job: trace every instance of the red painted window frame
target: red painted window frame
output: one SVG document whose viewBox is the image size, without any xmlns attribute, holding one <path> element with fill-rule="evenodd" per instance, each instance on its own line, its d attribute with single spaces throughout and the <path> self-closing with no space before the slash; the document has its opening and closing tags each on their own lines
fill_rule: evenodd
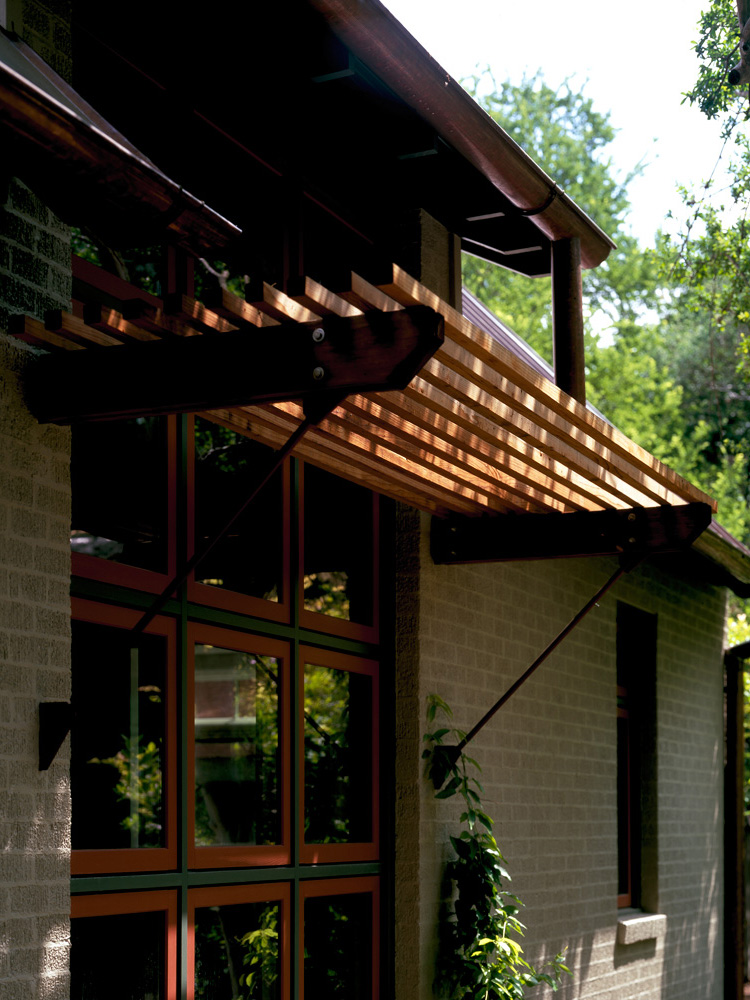
<svg viewBox="0 0 750 1000">
<path fill-rule="evenodd" d="M 162 889 L 158 890 L 90 895 L 76 895 L 71 897 L 71 918 L 113 916 L 164 911 L 166 915 L 165 979 L 166 991 L 165 1000 L 178 1000 L 178 971 L 177 948 L 178 902 L 176 890 Z"/>
<path fill-rule="evenodd" d="M 207 907 L 262 902 L 278 902 L 280 906 L 280 952 L 281 1000 L 290 1000 L 291 934 L 290 918 L 291 912 L 291 894 L 289 882 L 273 882 L 226 886 L 196 888 L 188 890 L 188 937 L 187 960 L 188 966 L 187 993 L 189 1000 L 194 997 L 195 981 L 195 909 Z"/>
<path fill-rule="evenodd" d="M 71 850 L 71 875 L 83 875 L 122 872 L 145 872 L 176 869 L 177 865 L 178 816 L 177 807 L 177 768 L 176 623 L 170 618 L 156 617 L 146 629 L 146 634 L 164 636 L 167 642 L 165 735 L 163 772 L 166 784 L 164 799 L 166 822 L 166 846 L 162 848 L 131 848 Z M 82 598 L 71 598 L 71 615 L 72 619 L 131 631 L 142 617 L 142 611 L 111 605 L 106 605 Z"/>
<path fill-rule="evenodd" d="M 297 598 L 299 622 L 303 628 L 336 636 L 367 642 L 377 643 L 379 635 L 379 494 L 370 491 L 372 501 L 371 522 L 372 552 L 372 578 L 371 582 L 372 602 L 372 624 L 364 624 L 337 618 L 304 608 L 304 462 L 299 463 L 299 480 L 300 510 L 298 530 L 299 534 L 299 564 Z"/>
<path fill-rule="evenodd" d="M 165 472 L 167 479 L 167 569 L 164 573 L 103 559 L 98 557 L 75 552 L 71 553 L 71 574 L 100 582 L 113 584 L 150 593 L 160 593 L 176 573 L 176 541 L 177 455 L 177 418 L 173 416 L 166 416 L 167 434 L 167 466 Z"/>
<path fill-rule="evenodd" d="M 289 459 L 282 465 L 282 486 L 283 508 L 281 513 L 282 521 L 282 593 L 278 602 L 270 601 L 233 591 L 196 582 L 195 573 L 191 572 L 188 582 L 188 600 L 194 603 L 286 624 L 290 621 L 291 607 L 290 523 L 291 517 L 290 486 L 291 476 Z M 195 551 L 195 462 L 194 419 L 191 415 L 188 424 L 187 460 L 188 466 L 187 531 L 187 558 L 191 558 Z M 210 413 L 198 413 L 199 417 L 225 427 L 240 435 L 242 430 Z M 252 504 L 246 513 L 250 516 L 252 509 Z"/>
<path fill-rule="evenodd" d="M 195 806 L 194 711 L 189 711 L 186 737 L 188 748 L 188 799 L 187 803 L 188 843 L 188 866 L 192 869 L 263 866 L 289 864 L 291 857 L 291 823 L 289 806 L 291 773 L 290 760 L 290 693 L 291 651 L 288 642 L 192 622 L 188 626 L 188 682 L 187 699 L 190 706 L 195 704 L 194 647 L 199 643 L 236 651 L 276 657 L 279 662 L 280 693 L 279 698 L 279 741 L 281 761 L 280 790 L 281 816 L 281 843 L 277 845 L 256 845 L 196 846 L 194 842 Z"/>
<path fill-rule="evenodd" d="M 299 817 L 298 836 L 300 861 L 307 864 L 375 860 L 379 857 L 379 662 L 352 655 L 310 646 L 301 645 L 299 649 L 298 684 L 298 725 L 300 734 L 304 734 L 304 668 L 306 663 L 369 675 L 372 682 L 371 724 L 372 728 L 371 773 L 371 795 L 372 837 L 371 841 L 333 844 L 306 843 L 304 823 L 305 813 L 305 779 L 304 738 L 300 737 L 298 762 L 299 772 Z"/>
<path fill-rule="evenodd" d="M 337 896 L 357 894 L 370 894 L 372 902 L 372 957 L 371 964 L 373 977 L 372 982 L 372 1000 L 379 998 L 380 976 L 379 954 L 380 950 L 380 879 L 377 875 L 336 879 L 319 879 L 300 882 L 299 933 L 299 943 L 298 966 L 300 982 L 300 996 L 304 999 L 304 903 L 306 899 L 316 897 Z M 309 1000 L 320 1000 L 310 996 Z"/>
</svg>

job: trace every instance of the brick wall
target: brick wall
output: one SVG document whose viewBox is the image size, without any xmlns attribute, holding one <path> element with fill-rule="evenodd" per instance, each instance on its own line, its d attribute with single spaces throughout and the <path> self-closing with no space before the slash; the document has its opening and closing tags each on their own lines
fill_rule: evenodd
<svg viewBox="0 0 750 1000">
<path fill-rule="evenodd" d="M 512 889 L 527 903 L 522 917 L 528 928 L 523 948 L 535 963 L 565 947 L 576 976 L 556 995 L 562 998 L 652 998 L 656 1000 L 718 1000 L 722 995 L 722 663 L 724 592 L 672 577 L 667 568 L 646 567 L 626 576 L 502 710 L 471 747 L 482 764 L 486 803 L 497 822 L 496 835 L 513 877 Z M 420 726 L 423 730 L 425 696 L 434 690 L 453 706 L 456 726 L 468 730 L 505 689 L 519 675 L 613 571 L 613 560 L 599 559 L 438 568 L 431 563 L 427 541 L 427 518 L 423 518 L 418 630 Z M 659 909 L 667 915 L 666 936 L 630 945 L 617 945 L 616 727 L 615 616 L 618 599 L 658 615 L 657 717 Z M 440 870 L 445 858 L 449 822 L 458 818 L 456 803 L 437 803 L 423 780 L 419 828 L 420 979 L 417 990 L 398 992 L 399 999 L 431 997 Z"/>
<path fill-rule="evenodd" d="M 5 210 L 0 213 L 0 496 L 0 828 L 2 832 L 0 860 L 0 996 L 5 1000 L 64 1000 L 68 992 L 67 957 L 69 898 L 69 791 L 67 742 L 49 771 L 38 771 L 38 702 L 70 699 L 69 581 L 70 565 L 68 542 L 70 511 L 68 430 L 38 425 L 25 408 L 19 378 L 35 353 L 4 334 L 8 314 L 26 312 L 42 316 L 46 308 L 70 306 L 70 270 L 63 265 L 66 230 L 26 188 L 13 181 Z"/>
</svg>

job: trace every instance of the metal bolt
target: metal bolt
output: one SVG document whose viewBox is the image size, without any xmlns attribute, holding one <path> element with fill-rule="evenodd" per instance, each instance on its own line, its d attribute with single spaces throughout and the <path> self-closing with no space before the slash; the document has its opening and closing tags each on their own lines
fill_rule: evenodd
<svg viewBox="0 0 750 1000">
<path fill-rule="evenodd" d="M 632 522 L 636 520 L 636 515 L 633 511 L 628 514 L 628 520 Z"/>
<path fill-rule="evenodd" d="M 312 337 L 314 342 L 319 343 L 323 341 L 325 337 L 325 332 L 323 328 L 316 328 L 313 330 Z"/>
<path fill-rule="evenodd" d="M 315 380 L 322 380 L 325 376 L 325 371 L 323 367 L 319 366 L 313 369 L 312 375 Z"/>
<path fill-rule="evenodd" d="M 635 537 L 631 537 L 628 539 L 628 543 L 632 545 L 633 545 L 636 543 L 636 539 Z"/>
</svg>

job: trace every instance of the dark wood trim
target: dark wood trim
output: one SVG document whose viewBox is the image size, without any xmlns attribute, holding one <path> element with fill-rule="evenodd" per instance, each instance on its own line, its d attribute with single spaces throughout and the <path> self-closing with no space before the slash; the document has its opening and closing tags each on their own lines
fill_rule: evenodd
<svg viewBox="0 0 750 1000">
<path fill-rule="evenodd" d="M 484 563 L 517 560 L 609 555 L 635 557 L 681 550 L 687 547 L 711 524 L 711 508 L 705 503 L 691 503 L 682 505 L 585 512 L 532 514 L 471 518 L 455 515 L 445 519 L 432 518 L 431 552 L 435 564 Z"/>
<path fill-rule="evenodd" d="M 583 310 L 580 239 L 574 237 L 555 241 L 551 245 L 552 303 L 553 311 L 553 346 L 555 381 L 557 386 L 582 404 L 586 403 Z"/>
<path fill-rule="evenodd" d="M 404 388 L 443 343 L 443 319 L 430 307 L 417 306 L 394 313 L 374 312 L 350 318 L 330 316 L 312 324 L 282 323 L 266 335 L 254 328 L 252 337 L 246 330 L 119 346 L 118 351 L 100 349 L 50 354 L 38 359 L 30 368 L 25 387 L 27 404 L 40 422 L 70 423 L 79 420 L 112 419 L 159 413 L 189 412 L 297 399 L 312 399 L 324 393 L 349 393 Z"/>
</svg>

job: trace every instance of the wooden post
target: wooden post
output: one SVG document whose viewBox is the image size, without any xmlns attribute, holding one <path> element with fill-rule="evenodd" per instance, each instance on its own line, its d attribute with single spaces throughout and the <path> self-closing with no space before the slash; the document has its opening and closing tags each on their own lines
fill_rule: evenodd
<svg viewBox="0 0 750 1000">
<path fill-rule="evenodd" d="M 743 786 L 744 764 L 743 699 L 743 661 L 730 650 L 725 657 L 726 695 L 726 746 L 724 812 L 725 894 L 724 948 L 725 1000 L 742 1000 L 743 992 L 745 948 L 744 931 L 744 808 Z"/>
<path fill-rule="evenodd" d="M 565 392 L 585 405 L 585 373 L 580 240 L 576 236 L 555 241 L 551 245 L 554 357 L 555 383 Z"/>
</svg>

